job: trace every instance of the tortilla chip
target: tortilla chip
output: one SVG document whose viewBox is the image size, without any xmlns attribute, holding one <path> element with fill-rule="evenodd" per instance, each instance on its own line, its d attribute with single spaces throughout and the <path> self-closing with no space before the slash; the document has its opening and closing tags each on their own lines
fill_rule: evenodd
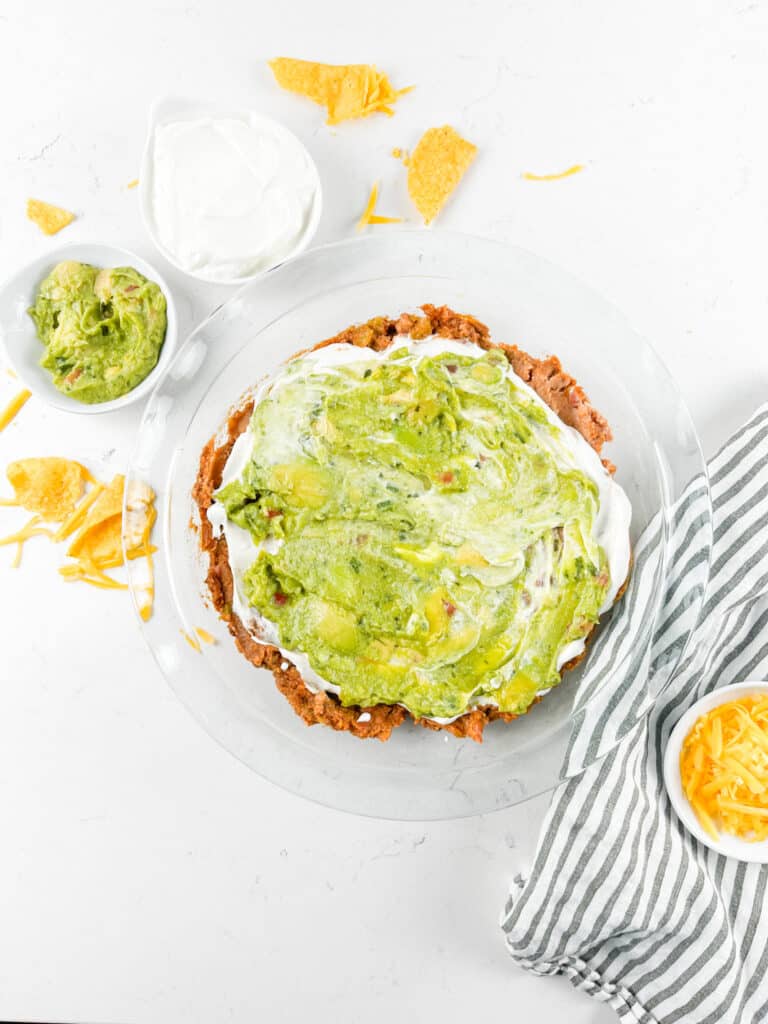
<svg viewBox="0 0 768 1024">
<path fill-rule="evenodd" d="M 435 218 L 458 184 L 477 153 L 477 147 L 460 136 L 452 127 L 446 125 L 441 127 L 428 129 L 421 138 L 409 159 L 407 183 L 409 194 L 427 225 Z"/>
<path fill-rule="evenodd" d="M 287 58 L 278 58 L 269 62 L 277 82 L 282 88 L 303 96 L 326 108 L 328 115 L 327 124 L 333 125 L 349 119 L 364 117 L 376 112 L 382 112 L 390 116 L 394 113 L 392 106 L 403 93 L 410 91 L 410 87 L 398 91 L 393 88 L 386 75 L 380 72 L 372 65 L 332 65 Z"/>
<path fill-rule="evenodd" d="M 122 564 L 121 517 L 119 514 L 108 517 L 93 525 L 75 539 L 67 553 L 100 568 L 113 567 Z"/>
<path fill-rule="evenodd" d="M 6 475 L 14 490 L 17 503 L 30 511 L 38 514 L 46 521 L 62 522 L 70 516 L 83 493 L 85 481 L 89 475 L 85 467 L 74 461 L 55 457 L 21 459 L 8 465 Z"/>
<path fill-rule="evenodd" d="M 69 224 L 75 219 L 75 214 L 62 208 L 57 207 L 37 199 L 30 198 L 27 202 L 27 217 L 39 227 L 47 235 L 53 235 L 57 233 Z"/>
<path fill-rule="evenodd" d="M 118 551 L 120 548 L 123 494 L 125 480 L 123 474 L 117 474 L 99 495 L 90 508 L 83 524 L 75 536 L 67 552 L 71 556 L 77 558 L 84 556 L 98 564 L 98 558 L 94 553 L 100 551 L 106 551 L 113 542 L 113 538 L 116 531 Z"/>
</svg>

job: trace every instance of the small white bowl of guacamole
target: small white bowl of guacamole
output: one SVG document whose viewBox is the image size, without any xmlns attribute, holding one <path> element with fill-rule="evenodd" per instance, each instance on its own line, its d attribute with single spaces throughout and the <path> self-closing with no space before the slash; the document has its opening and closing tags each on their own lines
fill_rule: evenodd
<svg viewBox="0 0 768 1024">
<path fill-rule="evenodd" d="M 0 288 L 0 337 L 7 359 L 24 386 L 50 405 L 67 412 L 100 413 L 113 411 L 146 397 L 174 355 L 178 336 L 176 309 L 170 289 L 156 269 L 139 256 L 122 248 L 98 244 L 78 244 L 58 248 L 23 268 Z"/>
</svg>

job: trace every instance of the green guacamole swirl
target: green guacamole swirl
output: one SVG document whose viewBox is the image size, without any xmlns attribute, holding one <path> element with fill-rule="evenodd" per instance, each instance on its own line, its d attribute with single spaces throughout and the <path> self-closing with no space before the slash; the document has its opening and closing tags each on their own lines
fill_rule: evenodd
<svg viewBox="0 0 768 1024">
<path fill-rule="evenodd" d="M 157 363 L 166 332 L 166 301 L 160 287 L 131 267 L 103 269 L 73 261 L 65 261 L 58 264 L 40 285 L 35 304 L 29 311 L 45 349 L 39 364 L 51 373 L 56 389 L 80 402 L 91 404 L 113 400 L 133 390 L 150 373 Z"/>
<path fill-rule="evenodd" d="M 493 350 L 479 356 L 448 353 L 423 357 L 402 347 L 384 357 L 325 367 L 307 356 L 292 362 L 254 409 L 251 425 L 254 449 L 242 475 L 215 494 L 231 521 L 248 530 L 258 548 L 242 582 L 250 604 L 276 626 L 283 649 L 305 652 L 315 672 L 338 687 L 343 705 L 404 704 L 414 715 L 449 719 L 490 698 L 504 711 L 523 713 L 541 690 L 558 684 L 557 653 L 592 629 L 610 585 L 605 553 L 594 541 L 593 527 L 599 504 L 597 485 L 575 467 L 560 430 L 551 424 L 541 406 L 507 376 L 505 355 Z"/>
</svg>

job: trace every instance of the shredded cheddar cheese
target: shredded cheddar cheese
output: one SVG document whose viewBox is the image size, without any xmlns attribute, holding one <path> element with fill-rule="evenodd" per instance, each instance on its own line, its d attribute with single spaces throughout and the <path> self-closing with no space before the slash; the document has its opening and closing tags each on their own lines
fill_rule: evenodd
<svg viewBox="0 0 768 1024">
<path fill-rule="evenodd" d="M 0 546 L 16 544 L 16 551 L 12 566 L 19 567 L 23 546 L 32 537 L 43 535 L 57 543 L 71 538 L 67 551 L 70 560 L 58 569 L 66 582 L 81 581 L 102 589 L 127 590 L 128 586 L 105 571 L 123 566 L 126 562 L 141 558 L 146 560 L 148 583 L 137 587 L 140 616 L 145 622 L 151 616 L 154 593 L 152 556 L 156 550 L 149 540 L 156 517 L 153 491 L 144 484 L 134 483 L 128 493 L 125 518 L 123 512 L 125 478 L 119 473 L 107 484 L 100 482 L 81 463 L 59 458 L 36 458 L 16 461 L 7 467 L 7 476 L 15 491 L 14 499 L 0 499 L 0 505 L 24 507 L 35 514 L 24 527 L 0 540 Z M 58 523 L 58 528 L 53 531 L 40 523 Z M 83 496 L 85 483 L 91 484 L 90 490 Z"/>
<path fill-rule="evenodd" d="M 202 651 L 200 641 L 211 646 L 216 643 L 215 637 L 203 628 L 199 627 L 195 627 L 195 635 L 188 633 L 182 629 L 179 630 L 181 634 L 190 647 L 198 653 Z"/>
<path fill-rule="evenodd" d="M 79 504 L 72 513 L 61 525 L 54 536 L 55 541 L 66 539 L 70 536 L 80 527 L 86 516 L 90 508 L 100 496 L 104 489 L 104 485 L 96 482 L 89 493 Z"/>
<path fill-rule="evenodd" d="M 365 117 L 378 111 L 392 117 L 394 112 L 393 106 L 400 96 L 410 91 L 413 87 L 395 90 L 385 75 L 372 65 L 332 65 L 281 57 L 271 60 L 269 64 L 277 82 L 282 88 L 305 97 L 326 108 L 328 116 L 327 124 L 334 125 L 346 120 Z"/>
<path fill-rule="evenodd" d="M 139 178 L 133 178 L 126 186 L 127 189 L 134 189 L 138 186 L 139 182 Z"/>
<path fill-rule="evenodd" d="M 563 179 L 578 173 L 584 169 L 584 165 L 576 164 L 561 172 L 550 174 L 545 174 L 541 175 L 527 172 L 522 175 L 525 180 L 541 182 L 544 181 L 555 181 Z"/>
<path fill-rule="evenodd" d="M 680 758 L 680 769 L 683 789 L 703 828 L 716 840 L 723 831 L 750 842 L 768 838 L 768 696 L 758 695 L 743 698 L 720 705 L 698 719 L 684 741 Z"/>
<path fill-rule="evenodd" d="M 89 559 L 85 557 L 77 561 L 62 566 L 58 571 L 66 581 L 78 580 L 103 589 L 111 589 L 128 590 L 128 585 L 110 576 Z"/>
<path fill-rule="evenodd" d="M 403 218 L 379 216 L 374 213 L 378 197 L 379 186 L 377 181 L 373 186 L 371 190 L 364 210 L 356 225 L 358 231 L 363 230 L 367 225 L 401 223 Z"/>
<path fill-rule="evenodd" d="M 65 209 L 58 207 L 37 199 L 30 198 L 27 202 L 27 217 L 34 223 L 47 235 L 55 235 L 75 219 L 75 214 Z"/>
<path fill-rule="evenodd" d="M 0 414 L 0 431 L 4 430 L 19 412 L 27 401 L 31 396 L 31 391 L 24 389 L 15 395 Z"/>
<path fill-rule="evenodd" d="M 200 644 L 196 637 L 188 633 L 182 629 L 179 630 L 181 634 L 192 649 L 199 653 L 201 652 Z"/>
<path fill-rule="evenodd" d="M 430 223 L 438 214 L 458 185 L 477 153 L 477 147 L 462 137 L 449 125 L 428 129 L 421 138 L 408 161 L 407 187 L 410 195 L 426 224 Z"/>
<path fill-rule="evenodd" d="M 0 539 L 0 546 L 4 546 L 12 544 L 16 544 L 16 550 L 14 558 L 11 564 L 13 568 L 18 568 L 21 563 L 23 548 L 25 542 L 32 537 L 42 535 L 53 536 L 51 531 L 38 525 L 42 520 L 41 515 L 35 515 L 19 530 L 15 533 Z"/>
</svg>

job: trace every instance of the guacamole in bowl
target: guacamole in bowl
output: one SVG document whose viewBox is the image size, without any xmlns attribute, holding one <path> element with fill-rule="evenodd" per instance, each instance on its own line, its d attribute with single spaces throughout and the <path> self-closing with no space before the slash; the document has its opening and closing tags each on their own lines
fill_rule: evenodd
<svg viewBox="0 0 768 1024">
<path fill-rule="evenodd" d="M 63 394 L 84 404 L 99 404 L 115 400 L 134 390 L 156 367 L 168 328 L 166 296 L 158 285 L 130 266 L 101 269 L 75 260 L 64 260 L 56 265 L 40 285 L 34 305 L 27 310 L 35 324 L 38 337 L 46 348 L 38 364 L 51 374 L 53 385 Z"/>
</svg>

